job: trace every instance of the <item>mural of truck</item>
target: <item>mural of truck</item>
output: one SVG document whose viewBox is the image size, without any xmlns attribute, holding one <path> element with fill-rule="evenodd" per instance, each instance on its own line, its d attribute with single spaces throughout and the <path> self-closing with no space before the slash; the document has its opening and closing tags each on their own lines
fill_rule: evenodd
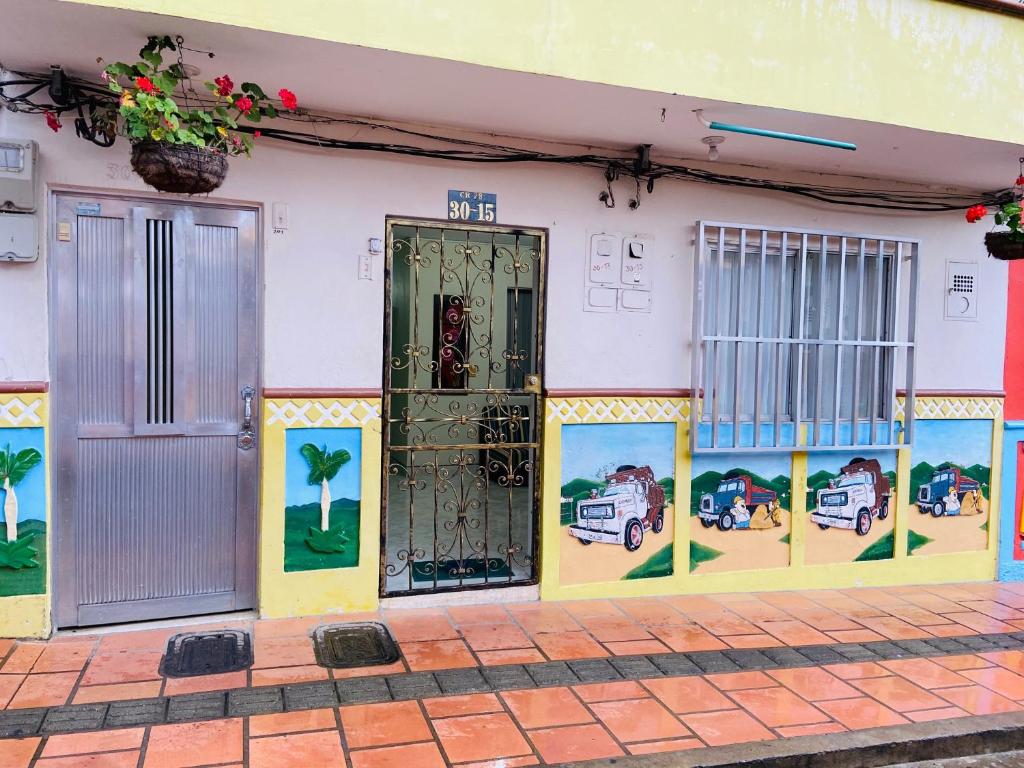
<svg viewBox="0 0 1024 768">
<path fill-rule="evenodd" d="M 964 476 L 959 468 L 950 464 L 942 464 L 934 471 L 930 481 L 919 486 L 916 504 L 921 513 L 931 512 L 934 517 L 941 517 L 945 515 L 975 514 L 981 511 L 981 496 L 980 483 L 976 480 Z"/>
<path fill-rule="evenodd" d="M 641 546 L 646 529 L 660 534 L 664 527 L 665 491 L 657 482 L 650 466 L 621 465 L 612 473 L 606 476 L 607 485 L 599 496 L 595 489 L 590 498 L 580 500 L 577 504 L 575 523 L 569 526 L 569 534 L 586 546 L 594 542 L 621 544 L 629 551 L 635 551 Z"/>
<path fill-rule="evenodd" d="M 774 527 L 781 526 L 778 496 L 775 491 L 756 486 L 749 475 L 730 473 L 722 477 L 715 492 L 706 494 L 701 497 L 698 512 L 698 516 L 705 529 L 717 525 L 722 532 L 735 528 L 740 529 Z M 751 520 L 756 521 L 752 527 Z"/>
<path fill-rule="evenodd" d="M 877 459 L 854 458 L 848 465 L 841 468 L 839 476 L 830 480 L 827 488 L 818 489 L 815 512 L 810 515 L 811 520 L 824 530 L 833 527 L 855 530 L 858 535 L 864 536 L 869 532 L 874 518 L 883 520 L 888 516 L 892 494 L 889 480 L 883 472 Z"/>
</svg>

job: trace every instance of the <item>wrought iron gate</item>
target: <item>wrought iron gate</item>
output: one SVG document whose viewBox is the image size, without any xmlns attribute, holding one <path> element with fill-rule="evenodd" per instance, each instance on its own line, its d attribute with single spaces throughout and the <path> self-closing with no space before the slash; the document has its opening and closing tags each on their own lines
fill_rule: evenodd
<svg viewBox="0 0 1024 768">
<path fill-rule="evenodd" d="M 384 446 L 381 595 L 391 595 L 534 583 L 540 485 L 541 387 L 546 231 L 388 219 L 385 289 Z"/>
</svg>

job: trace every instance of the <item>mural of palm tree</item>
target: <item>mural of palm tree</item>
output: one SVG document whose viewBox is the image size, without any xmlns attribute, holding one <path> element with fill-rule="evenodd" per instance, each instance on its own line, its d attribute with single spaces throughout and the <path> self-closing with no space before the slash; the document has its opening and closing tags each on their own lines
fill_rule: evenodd
<svg viewBox="0 0 1024 768">
<path fill-rule="evenodd" d="M 300 446 L 300 452 L 309 467 L 308 484 L 321 486 L 320 506 L 321 510 L 321 531 L 327 531 L 329 527 L 330 509 L 332 501 L 329 486 L 329 482 L 335 478 L 343 465 L 350 461 L 351 455 L 347 450 L 341 449 L 332 452 L 328 450 L 326 445 L 320 448 L 310 442 Z"/>
<path fill-rule="evenodd" d="M 42 457 L 39 451 L 34 448 L 26 448 L 14 454 L 9 443 L 3 452 L 0 452 L 0 481 L 5 492 L 5 499 L 3 507 L 7 542 L 14 542 L 17 538 L 18 512 L 18 501 L 13 487 L 25 479 L 27 473 L 41 463 Z"/>
</svg>

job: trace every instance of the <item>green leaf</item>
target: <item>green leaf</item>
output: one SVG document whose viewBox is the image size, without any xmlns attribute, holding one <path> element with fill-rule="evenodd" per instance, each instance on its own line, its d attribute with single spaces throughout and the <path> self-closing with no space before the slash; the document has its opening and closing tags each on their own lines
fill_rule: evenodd
<svg viewBox="0 0 1024 768">
<path fill-rule="evenodd" d="M 0 567 L 16 569 L 39 567 L 39 562 L 35 559 L 39 551 L 32 546 L 35 534 L 29 533 L 21 536 L 13 542 L 0 541 Z"/>
<path fill-rule="evenodd" d="M 267 117 L 272 119 L 277 117 L 278 113 L 276 109 L 272 104 L 269 103 L 261 107 L 262 114 Z"/>
<path fill-rule="evenodd" d="M 325 531 L 310 526 L 308 534 L 305 539 L 306 544 L 313 550 L 324 554 L 343 553 L 348 537 L 342 532 L 342 526 L 338 525 Z"/>
<path fill-rule="evenodd" d="M 106 72 L 113 76 L 121 76 L 130 77 L 135 74 L 135 70 L 134 66 L 121 62 L 117 62 L 106 67 Z"/>
<path fill-rule="evenodd" d="M 154 50 L 144 49 L 140 52 L 141 58 L 151 65 L 155 69 L 161 65 L 163 60 L 159 53 Z"/>
<path fill-rule="evenodd" d="M 155 86 L 161 91 L 168 96 L 172 94 L 177 86 L 178 81 L 173 77 L 165 73 L 160 73 L 153 76 L 152 80 Z"/>
<path fill-rule="evenodd" d="M 0 482 L 7 480 L 12 487 L 21 482 L 30 471 L 42 462 L 42 454 L 35 448 L 27 448 L 20 451 L 16 454 L 12 455 L 9 444 L 6 449 L 0 456 Z"/>
<path fill-rule="evenodd" d="M 254 83 L 248 82 L 243 82 L 240 87 L 242 92 L 250 95 L 258 99 L 266 99 L 267 96 L 260 86 Z"/>
</svg>

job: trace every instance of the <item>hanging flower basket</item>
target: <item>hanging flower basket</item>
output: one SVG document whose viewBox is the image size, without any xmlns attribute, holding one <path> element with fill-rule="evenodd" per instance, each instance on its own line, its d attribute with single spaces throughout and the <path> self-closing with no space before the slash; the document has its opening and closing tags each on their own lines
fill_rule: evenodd
<svg viewBox="0 0 1024 768">
<path fill-rule="evenodd" d="M 992 215 L 997 226 L 1004 226 L 1009 229 L 985 233 L 984 241 L 990 256 L 1002 260 L 1015 260 L 1024 259 L 1024 223 L 1022 223 L 1022 214 L 1024 208 L 1024 162 L 1024 156 L 1020 160 L 1021 167 L 1020 173 L 1011 190 L 1008 198 Z M 976 204 L 966 210 L 966 219 L 968 223 L 976 223 L 983 220 L 990 212 L 984 204 Z"/>
<path fill-rule="evenodd" d="M 1014 239 L 1014 233 L 1007 231 L 991 232 L 986 234 L 984 239 L 987 250 L 992 257 L 1002 260 L 1013 260 L 1024 259 L 1024 239 Z"/>
<path fill-rule="evenodd" d="M 150 36 L 135 63 L 116 62 L 105 67 L 101 76 L 116 99 L 94 105 L 90 112 L 91 127 L 87 126 L 89 137 L 103 146 L 110 146 L 119 131 L 132 141 L 131 166 L 147 184 L 160 191 L 185 194 L 205 194 L 217 189 L 225 180 L 230 156 L 249 155 L 261 131 L 238 126 L 240 122 L 259 123 L 263 118 L 275 119 L 280 112 L 258 84 L 243 81 L 237 90 L 231 77 L 227 73 L 204 84 L 208 94 L 201 96 L 193 90 L 188 69 L 182 57 L 182 37 Z M 297 97 L 289 89 L 278 90 L 281 108 L 291 113 L 298 109 Z M 56 132 L 61 128 L 59 114 L 47 111 L 45 115 L 48 126 Z M 165 65 L 164 54 L 168 51 L 177 53 L 177 61 Z M 77 126 L 86 125 L 85 118 L 80 117 Z"/>
<path fill-rule="evenodd" d="M 227 156 L 222 152 L 211 148 L 155 141 L 140 141 L 132 145 L 131 166 L 145 183 L 159 191 L 186 194 L 205 194 L 217 189 L 225 179 L 228 168 Z"/>
</svg>

